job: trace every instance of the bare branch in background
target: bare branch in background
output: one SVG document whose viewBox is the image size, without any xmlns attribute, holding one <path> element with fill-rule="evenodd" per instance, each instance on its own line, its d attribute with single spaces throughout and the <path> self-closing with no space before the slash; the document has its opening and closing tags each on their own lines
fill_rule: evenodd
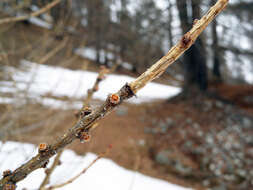
<svg viewBox="0 0 253 190">
<path fill-rule="evenodd" d="M 0 19 L 0 25 L 4 24 L 9 23 L 15 22 L 22 21 L 26 20 L 32 17 L 36 17 L 46 12 L 55 6 L 59 3 L 60 3 L 61 0 L 54 0 L 54 1 L 50 3 L 44 7 L 39 10 L 32 13 L 31 14 L 18 17 L 7 17 L 9 18 Z"/>
<path fill-rule="evenodd" d="M 94 110 L 90 113 L 81 117 L 79 121 L 62 136 L 62 138 L 55 143 L 51 145 L 49 145 L 47 150 L 39 153 L 25 164 L 18 168 L 9 175 L 0 180 L 0 190 L 2 190 L 5 185 L 16 184 L 17 182 L 22 180 L 33 171 L 42 167 L 47 163 L 50 158 L 69 144 L 73 142 L 76 138 L 80 138 L 82 133 L 88 134 L 94 123 L 95 123 L 111 112 L 115 108 L 123 102 L 128 99 L 132 97 L 142 88 L 149 82 L 155 79 L 161 75 L 167 68 L 170 65 L 182 55 L 194 42 L 201 33 L 208 25 L 228 4 L 228 0 L 218 0 L 216 4 L 199 20 L 195 22 L 191 30 L 185 34 L 182 38 L 167 54 L 151 67 L 144 73 L 132 82 L 123 86 L 117 93 L 109 95 L 105 102 L 101 106 Z"/>
<path fill-rule="evenodd" d="M 51 190 L 55 189 L 60 188 L 69 184 L 70 184 L 77 179 L 83 174 L 92 166 L 100 159 L 104 157 L 108 154 L 110 147 L 106 150 L 106 152 L 99 154 L 96 159 L 95 159 L 85 168 L 79 173 L 75 176 L 67 181 L 61 184 L 51 186 L 45 189 L 40 189 L 43 190 Z"/>
</svg>

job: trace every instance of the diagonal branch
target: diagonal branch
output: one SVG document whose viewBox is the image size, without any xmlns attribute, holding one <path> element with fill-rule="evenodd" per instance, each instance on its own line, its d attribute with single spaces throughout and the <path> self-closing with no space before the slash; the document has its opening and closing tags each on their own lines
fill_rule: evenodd
<svg viewBox="0 0 253 190">
<path fill-rule="evenodd" d="M 36 17 L 46 12 L 55 6 L 59 3 L 60 3 L 61 0 L 54 0 L 54 1 L 45 6 L 37 11 L 34 12 L 28 15 L 21 16 L 17 17 L 9 17 L 1 19 L 0 20 L 0 25 L 3 24 L 14 22 L 23 21 L 28 19 L 32 17 Z"/>
<path fill-rule="evenodd" d="M 151 67 L 144 73 L 132 82 L 123 86 L 117 93 L 109 95 L 106 101 L 99 107 L 91 112 L 87 114 L 83 114 L 79 121 L 66 133 L 62 137 L 62 138 L 55 143 L 51 145 L 46 149 L 42 152 L 40 152 L 34 157 L 26 163 L 21 166 L 11 173 L 0 180 L 0 190 L 2 190 L 5 185 L 15 184 L 19 181 L 23 180 L 26 176 L 35 170 L 42 167 L 47 163 L 50 158 L 69 144 L 73 142 L 76 138 L 80 138 L 80 134 L 84 133 L 88 133 L 92 128 L 93 124 L 101 119 L 124 101 L 132 97 L 142 88 L 149 82 L 160 76 L 166 69 L 170 65 L 192 45 L 196 39 L 200 34 L 217 15 L 225 8 L 228 3 L 228 0 L 218 0 L 216 4 L 212 7 L 210 9 L 200 20 L 196 20 L 194 25 L 190 31 L 185 34 L 182 38 L 167 54 Z"/>
</svg>

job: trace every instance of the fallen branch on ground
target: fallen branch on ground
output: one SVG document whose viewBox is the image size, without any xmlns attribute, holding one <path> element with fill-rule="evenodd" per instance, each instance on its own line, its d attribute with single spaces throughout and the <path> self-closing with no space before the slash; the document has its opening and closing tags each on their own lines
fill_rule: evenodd
<svg viewBox="0 0 253 190">
<path fill-rule="evenodd" d="M 36 17 L 46 12 L 55 6 L 59 3 L 60 3 L 61 0 L 56 0 L 52 2 L 45 6 L 39 10 L 32 13 L 31 14 L 17 17 L 10 17 L 2 19 L 0 19 L 0 25 L 3 24 L 14 22 L 23 21 L 28 19 L 32 17 Z"/>
<path fill-rule="evenodd" d="M 218 0 L 216 4 L 212 7 L 210 9 L 200 20 L 196 20 L 191 30 L 185 34 L 182 38 L 167 54 L 151 67 L 144 73 L 132 82 L 123 86 L 117 93 L 109 95 L 105 102 L 101 106 L 94 110 L 90 113 L 84 114 L 80 118 L 78 122 L 64 134 L 60 140 L 53 144 L 48 146 L 44 151 L 40 151 L 37 155 L 17 169 L 11 173 L 0 180 L 0 190 L 2 190 L 5 185 L 15 184 L 19 181 L 23 180 L 26 176 L 35 170 L 39 168 L 44 167 L 50 158 L 69 144 L 73 142 L 77 138 L 81 138 L 80 134 L 86 133 L 88 134 L 94 123 L 95 123 L 101 119 L 124 101 L 132 97 L 142 88 L 149 82 L 159 77 L 166 69 L 170 65 L 192 45 L 197 38 L 201 33 L 216 16 L 225 8 L 228 3 L 228 0 Z"/>
</svg>

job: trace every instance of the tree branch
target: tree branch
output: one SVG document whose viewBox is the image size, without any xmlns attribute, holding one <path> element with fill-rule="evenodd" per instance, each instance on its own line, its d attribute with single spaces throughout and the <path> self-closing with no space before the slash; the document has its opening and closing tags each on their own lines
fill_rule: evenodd
<svg viewBox="0 0 253 190">
<path fill-rule="evenodd" d="M 0 190 L 2 190 L 5 185 L 10 184 L 15 184 L 19 181 L 23 180 L 26 176 L 35 170 L 42 167 L 47 163 L 50 158 L 69 144 L 73 142 L 77 138 L 81 138 L 80 134 L 85 133 L 89 133 L 90 129 L 92 129 L 93 124 L 101 119 L 124 101 L 132 97 L 142 88 L 149 82 L 160 76 L 166 69 L 170 65 L 192 45 L 196 39 L 200 34 L 217 15 L 225 8 L 228 3 L 228 0 L 218 0 L 216 4 L 203 16 L 201 20 L 196 21 L 194 25 L 190 31 L 186 33 L 178 43 L 162 58 L 144 73 L 132 82 L 123 86 L 117 93 L 109 95 L 105 102 L 99 107 L 86 115 L 82 115 L 77 123 L 55 143 L 49 146 L 45 151 L 41 152 L 41 151 L 34 157 L 26 163 L 21 166 L 11 173 L 10 175 L 6 176 L 0 180 Z"/>
<path fill-rule="evenodd" d="M 18 17 L 10 17 L 2 19 L 0 19 L 0 25 L 3 24 L 14 22 L 23 21 L 28 19 L 32 17 L 36 17 L 46 12 L 55 6 L 59 3 L 60 3 L 61 0 L 54 0 L 54 1 L 45 6 L 39 10 L 32 13 L 31 14 Z"/>
</svg>

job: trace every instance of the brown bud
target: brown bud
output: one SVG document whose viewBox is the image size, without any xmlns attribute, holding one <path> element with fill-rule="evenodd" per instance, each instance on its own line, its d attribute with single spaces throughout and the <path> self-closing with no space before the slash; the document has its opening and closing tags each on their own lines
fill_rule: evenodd
<svg viewBox="0 0 253 190">
<path fill-rule="evenodd" d="M 49 169 L 45 169 L 45 171 L 44 171 L 46 175 L 48 175 L 50 170 Z"/>
<path fill-rule="evenodd" d="M 109 97 L 109 99 L 110 103 L 115 105 L 119 103 L 120 101 L 120 96 L 117 94 L 111 94 Z"/>
<path fill-rule="evenodd" d="M 11 175 L 12 171 L 11 173 L 11 170 L 7 170 L 5 171 L 4 171 L 2 175 L 4 176 L 2 177 L 6 177 L 10 175 Z"/>
<path fill-rule="evenodd" d="M 5 184 L 3 188 L 3 190 L 15 190 L 16 189 L 16 185 L 12 184 Z"/>
<path fill-rule="evenodd" d="M 95 92 L 99 90 L 99 86 L 97 85 L 95 85 L 94 90 Z"/>
<path fill-rule="evenodd" d="M 39 146 L 39 153 L 47 151 L 48 149 L 49 148 L 47 143 L 40 143 Z"/>
<path fill-rule="evenodd" d="M 81 132 L 79 136 L 80 142 L 82 143 L 89 142 L 91 138 L 91 135 L 87 132 Z"/>
</svg>

